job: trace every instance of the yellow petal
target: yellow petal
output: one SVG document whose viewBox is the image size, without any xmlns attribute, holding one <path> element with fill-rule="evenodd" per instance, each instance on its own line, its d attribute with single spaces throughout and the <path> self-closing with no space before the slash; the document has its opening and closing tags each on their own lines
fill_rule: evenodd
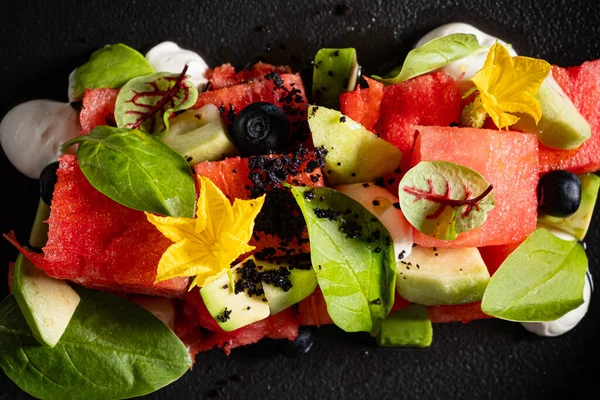
<svg viewBox="0 0 600 400">
<path fill-rule="evenodd" d="M 153 224 L 162 234 L 173 242 L 177 242 L 186 238 L 193 240 L 196 233 L 195 227 L 196 225 L 196 221 L 192 219 L 179 217 L 163 217 L 148 213 L 145 213 L 149 222 Z"/>
<path fill-rule="evenodd" d="M 234 224 L 231 230 L 242 242 L 247 242 L 250 240 L 254 226 L 254 221 L 261 210 L 265 200 L 265 195 L 252 200 L 244 200 L 236 199 L 233 206 Z M 280 217 L 285 218 L 285 215 Z"/>
<path fill-rule="evenodd" d="M 201 187 L 205 190 L 203 197 L 204 201 L 203 204 L 199 204 L 202 208 L 201 212 L 206 213 L 207 223 L 204 234 L 208 236 L 216 239 L 221 233 L 229 228 L 233 224 L 234 220 L 232 207 L 230 202 L 220 190 L 210 179 L 201 176 L 199 179 L 201 183 Z"/>
</svg>

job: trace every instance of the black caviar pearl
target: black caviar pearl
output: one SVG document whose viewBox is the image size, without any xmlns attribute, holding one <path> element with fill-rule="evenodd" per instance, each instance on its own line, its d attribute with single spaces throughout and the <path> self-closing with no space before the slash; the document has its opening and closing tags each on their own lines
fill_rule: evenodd
<svg viewBox="0 0 600 400">
<path fill-rule="evenodd" d="M 257 102 L 249 105 L 242 109 L 236 117 L 233 123 L 232 136 L 234 143 L 242 155 L 246 156 L 266 154 L 283 151 L 289 143 L 290 135 L 290 126 L 285 114 L 280 108 L 270 103 L 262 102 Z"/>
<path fill-rule="evenodd" d="M 39 181 L 40 189 L 40 196 L 47 205 L 51 205 L 54 189 L 57 180 L 57 176 L 56 172 L 59 166 L 59 162 L 55 161 L 47 165 L 42 171 L 40 175 Z"/>
<path fill-rule="evenodd" d="M 285 340 L 281 341 L 284 342 L 282 346 L 281 351 L 285 356 L 290 357 L 296 357 L 305 354 L 309 352 L 313 346 L 314 342 L 314 337 L 313 328 L 306 326 L 300 326 L 299 328 L 298 335 L 294 341 Z"/>
<path fill-rule="evenodd" d="M 564 218 L 569 216 L 576 212 L 580 205 L 581 201 L 581 184 L 579 178 L 571 172 L 564 170 L 556 170 L 543 175 L 540 179 L 538 185 L 538 198 L 539 210 L 544 213 L 551 216 Z"/>
</svg>

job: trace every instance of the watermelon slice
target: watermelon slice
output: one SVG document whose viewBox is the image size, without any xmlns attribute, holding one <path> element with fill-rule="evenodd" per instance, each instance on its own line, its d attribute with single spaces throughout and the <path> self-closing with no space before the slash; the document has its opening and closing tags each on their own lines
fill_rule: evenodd
<svg viewBox="0 0 600 400">
<path fill-rule="evenodd" d="M 94 127 L 101 125 L 115 125 L 114 111 L 116 100 L 118 93 L 118 89 L 103 89 L 86 89 L 82 101 L 82 107 L 79 118 L 82 129 L 81 135 L 84 135 L 90 132 Z"/>
<path fill-rule="evenodd" d="M 361 88 L 359 85 L 354 91 L 341 93 L 340 96 L 340 109 L 341 113 L 364 126 L 367 129 L 373 131 L 373 128 L 378 120 L 380 115 L 380 108 L 384 93 L 384 84 L 367 77 L 364 77 L 368 84 L 368 88 Z"/>
<path fill-rule="evenodd" d="M 577 174 L 596 171 L 600 169 L 600 107 L 597 106 L 600 102 L 600 59 L 593 61 L 585 62 L 579 66 L 567 68 L 554 67 L 552 73 L 554 78 L 582 115 L 590 124 L 593 135 L 576 150 L 558 150 L 540 147 L 539 152 L 539 165 L 540 173 L 563 169 Z"/>
<path fill-rule="evenodd" d="M 144 213 L 118 204 L 93 188 L 81 171 L 74 155 L 65 155 L 59 158 L 60 162 L 50 215 L 48 222 L 49 228 L 47 245 L 43 248 L 43 255 L 18 247 L 37 267 L 42 269 L 51 277 L 73 281 L 86 287 L 114 292 L 136 293 L 169 297 L 181 297 L 186 293 L 188 278 L 176 278 L 155 284 L 157 266 L 163 252 L 173 243 L 148 222 Z M 10 240 L 16 244 L 14 238 Z"/>
<path fill-rule="evenodd" d="M 481 301 L 471 303 L 458 305 L 449 305 L 429 306 L 428 309 L 430 319 L 432 323 L 439 323 L 458 322 L 467 323 L 479 319 L 494 318 L 486 314 L 481 311 Z"/>
<path fill-rule="evenodd" d="M 502 245 L 489 246 L 481 247 L 479 249 L 481 256 L 490 274 L 493 275 L 505 260 L 522 242 L 513 243 Z"/>
<path fill-rule="evenodd" d="M 447 126 L 460 121 L 461 105 L 461 97 L 457 82 L 443 71 L 422 75 L 404 82 L 385 87 L 380 110 L 380 115 L 374 129 L 383 138 L 396 146 L 404 155 L 401 169 L 405 172 L 410 163 L 410 152 L 414 144 L 415 125 L 428 126 Z"/>
<path fill-rule="evenodd" d="M 280 74 L 272 72 L 267 74 L 264 78 L 211 91 L 200 93 L 194 107 L 197 109 L 207 104 L 214 104 L 220 111 L 226 124 L 230 125 L 241 110 L 248 105 L 254 102 L 266 102 L 274 104 L 284 111 L 292 127 L 292 143 L 303 143 L 307 146 L 310 146 L 307 118 L 307 104 L 303 82 L 299 74 Z"/>
<path fill-rule="evenodd" d="M 299 186 L 324 186 L 322 171 L 323 159 L 319 151 L 311 151 L 302 148 L 293 154 L 261 156 L 245 158 L 236 157 L 218 161 L 201 162 L 195 166 L 195 175 L 208 177 L 225 195 L 232 202 L 236 199 L 251 199 L 267 193 L 265 203 L 255 222 L 253 237 L 249 244 L 256 247 L 256 257 L 266 258 L 304 254 L 310 252 L 305 222 L 300 210 L 288 189 L 283 187 L 283 183 Z"/>
<path fill-rule="evenodd" d="M 274 72 L 280 75 L 285 74 L 289 74 L 292 72 L 289 66 L 275 66 L 260 61 L 247 68 L 238 71 L 229 63 L 224 64 L 215 68 L 214 70 L 210 69 L 206 72 L 206 76 L 209 80 L 209 86 L 211 90 L 215 90 L 263 78 L 270 73 Z"/>
<path fill-rule="evenodd" d="M 477 247 L 520 242 L 536 229 L 538 168 L 537 159 L 537 139 L 534 135 L 517 132 L 511 132 L 470 128 L 430 127 L 419 126 L 412 161 L 413 166 L 422 161 L 449 161 L 469 167 L 484 176 L 493 186 L 495 206 L 488 214 L 487 220 L 481 227 L 460 234 L 456 240 L 448 241 L 435 239 L 413 230 L 413 241 L 424 247 Z"/>
</svg>

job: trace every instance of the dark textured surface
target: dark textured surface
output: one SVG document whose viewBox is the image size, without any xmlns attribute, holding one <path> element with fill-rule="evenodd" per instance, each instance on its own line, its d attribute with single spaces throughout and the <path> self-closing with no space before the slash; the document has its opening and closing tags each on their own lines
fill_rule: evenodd
<svg viewBox="0 0 600 400">
<path fill-rule="evenodd" d="M 366 74 L 385 72 L 386 64 L 404 55 L 416 39 L 439 24 L 455 21 L 468 22 L 511 43 L 520 54 L 540 57 L 562 66 L 576 65 L 586 60 L 600 58 L 600 7 L 597 2 L 505 1 L 351 1 L 346 11 L 335 1 L 303 2 L 248 1 L 241 7 L 233 1 L 206 2 L 202 1 L 53 1 L 0 2 L 0 54 L 0 114 L 23 100 L 42 97 L 65 101 L 68 73 L 87 59 L 92 51 L 108 43 L 123 42 L 143 52 L 162 40 L 172 40 L 201 54 L 211 66 L 228 61 L 240 66 L 261 56 L 274 63 L 288 63 L 306 73 L 310 71 L 310 60 L 320 47 L 355 46 Z M 155 399 L 204 398 L 218 395 L 228 399 L 452 399 L 558 399 L 583 397 L 588 390 L 597 391 L 600 320 L 599 297 L 595 291 L 588 316 L 573 331 L 559 338 L 537 338 L 523 330 L 518 324 L 497 320 L 435 325 L 433 346 L 423 350 L 395 350 L 374 348 L 366 336 L 342 334 L 333 327 L 321 328 L 312 352 L 294 360 L 279 355 L 268 343 L 235 350 L 229 358 L 216 351 L 198 355 L 194 369 L 179 381 L 147 398 Z M 19 175 L 1 153 L 0 166 L 4 185 L 0 231 L 14 230 L 22 241 L 26 240 L 37 203 L 37 182 Z M 593 275 L 600 283 L 600 216 L 594 216 L 594 228 L 586 240 Z M 29 398 L 0 372 L 0 400 Z M 17 253 L 3 240 L 0 244 L 0 274 Z M 220 382 L 237 373 L 243 377 L 242 381 Z M 2 279 L 0 297 L 8 291 Z"/>
</svg>

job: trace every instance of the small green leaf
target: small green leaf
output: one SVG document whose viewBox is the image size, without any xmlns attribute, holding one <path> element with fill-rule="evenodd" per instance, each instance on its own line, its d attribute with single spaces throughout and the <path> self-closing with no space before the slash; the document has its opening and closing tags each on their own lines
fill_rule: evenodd
<svg viewBox="0 0 600 400">
<path fill-rule="evenodd" d="M 480 226 L 487 220 L 487 212 L 494 208 L 494 199 L 491 185 L 477 172 L 461 165 L 443 161 L 421 162 L 409 170 L 402 179 L 399 186 L 399 196 L 401 207 L 407 220 L 422 233 L 435 238 L 445 240 L 455 240 L 459 233 L 471 230 Z"/>
<path fill-rule="evenodd" d="M 516 250 L 509 255 L 492 277 L 483 296 L 481 307 L 483 312 L 495 317 L 513 321 L 527 321 L 536 322 L 556 320 L 583 303 L 583 292 L 588 261 L 583 246 L 576 241 L 561 240 L 545 228 L 535 230 Z"/>
<path fill-rule="evenodd" d="M 394 302 L 395 274 L 396 265 L 391 237 L 385 227 L 366 209 L 356 201 L 341 193 L 329 188 L 291 187 L 292 192 L 306 220 L 311 248 L 311 261 L 327 305 L 328 312 L 336 325 L 347 332 L 363 331 L 376 333 L 382 320 L 387 316 Z"/>
<path fill-rule="evenodd" d="M 99 88 L 120 88 L 130 80 L 136 77 L 153 73 L 154 71 L 144 56 L 137 51 L 123 44 L 115 44 L 113 45 L 108 45 L 94 52 L 91 56 L 88 62 L 76 69 L 74 77 L 74 81 L 73 94 L 76 99 L 81 99 L 86 89 Z"/>
<path fill-rule="evenodd" d="M 106 293 L 77 288 L 81 301 L 63 336 L 54 349 L 39 345 L 34 337 L 13 296 L 6 298 L 0 305 L 0 367 L 19 387 L 31 395 L 41 399 L 119 399 L 143 396 L 167 385 L 181 377 L 191 367 L 191 357 L 186 347 L 169 328 L 143 308 L 117 296 Z"/>
<path fill-rule="evenodd" d="M 394 69 L 384 77 L 372 76 L 375 79 L 389 85 L 399 83 L 434 70 L 483 50 L 485 48 L 480 45 L 475 35 L 457 33 L 434 39 L 419 47 L 410 51 L 407 56 L 402 66 Z"/>
<path fill-rule="evenodd" d="M 170 216 L 175 216 L 192 218 L 195 210 L 195 183 L 188 163 L 184 158 L 159 140 L 141 131 L 102 126 L 98 126 L 88 134 L 66 142 L 65 147 L 79 142 L 77 153 L 78 163 L 89 182 L 99 191 L 117 202 L 130 208 Z"/>
<path fill-rule="evenodd" d="M 172 112 L 188 109 L 197 101 L 198 91 L 185 74 L 187 70 L 187 65 L 181 74 L 174 74 L 163 72 L 139 77 L 131 80 L 120 90 L 116 100 L 115 109 L 115 119 L 118 127 L 122 128 L 139 129 L 152 134 L 163 134 L 169 129 L 169 120 Z"/>
</svg>

